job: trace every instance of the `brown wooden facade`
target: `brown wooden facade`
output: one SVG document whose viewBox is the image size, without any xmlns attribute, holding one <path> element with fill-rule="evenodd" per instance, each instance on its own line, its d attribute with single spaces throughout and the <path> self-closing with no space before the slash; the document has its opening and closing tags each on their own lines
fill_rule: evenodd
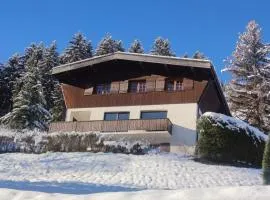
<svg viewBox="0 0 270 200">
<path fill-rule="evenodd" d="M 102 107 L 121 106 L 144 105 L 174 104 L 191 103 L 198 103 L 201 112 L 211 111 L 224 113 L 229 115 L 230 113 L 215 73 L 214 69 L 209 61 L 198 61 L 190 59 L 185 59 L 144 55 L 136 55 L 125 53 L 115 53 L 115 54 L 99 58 L 95 58 L 63 66 L 56 70 L 55 76 L 62 84 L 62 90 L 64 95 L 65 103 L 67 108 L 81 108 Z M 130 93 L 129 88 L 130 82 L 136 80 L 143 80 L 146 82 L 145 87 L 145 91 L 136 93 Z M 166 88 L 166 80 L 181 80 L 183 85 L 183 89 L 175 91 L 168 91 Z M 110 91 L 105 94 L 96 94 L 95 91 L 96 84 L 110 84 Z"/>
<path fill-rule="evenodd" d="M 185 79 L 183 83 L 184 88 L 180 91 L 168 91 L 164 90 L 165 84 L 164 80 L 163 82 L 162 90 L 158 85 L 158 88 L 152 87 L 150 89 L 146 87 L 146 91 L 139 93 L 128 93 L 127 89 L 125 92 L 122 90 L 117 92 L 113 92 L 109 94 L 100 95 L 98 94 L 85 94 L 85 89 L 73 86 L 66 84 L 62 84 L 62 88 L 67 108 L 76 108 L 99 107 L 121 106 L 144 105 L 169 104 L 188 103 L 194 103 L 198 102 L 207 84 L 207 81 L 194 81 L 189 79 Z M 123 86 L 126 88 L 128 86 Z"/>
</svg>

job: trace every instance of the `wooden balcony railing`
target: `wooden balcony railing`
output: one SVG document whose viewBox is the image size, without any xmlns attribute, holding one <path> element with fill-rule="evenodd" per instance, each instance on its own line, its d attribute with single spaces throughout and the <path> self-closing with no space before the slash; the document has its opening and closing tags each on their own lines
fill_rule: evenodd
<svg viewBox="0 0 270 200">
<path fill-rule="evenodd" d="M 125 132 L 130 130 L 134 130 L 157 131 L 167 131 L 171 134 L 172 125 L 171 121 L 168 119 L 129 119 L 131 120 L 126 120 L 106 121 L 102 120 L 98 121 L 88 121 L 66 122 L 57 122 L 51 123 L 49 128 L 49 132 L 58 132 L 60 131 L 65 132 L 69 132 L 73 131 L 78 132 L 87 132 L 91 131 L 96 132 L 94 131 L 103 132 Z"/>
</svg>

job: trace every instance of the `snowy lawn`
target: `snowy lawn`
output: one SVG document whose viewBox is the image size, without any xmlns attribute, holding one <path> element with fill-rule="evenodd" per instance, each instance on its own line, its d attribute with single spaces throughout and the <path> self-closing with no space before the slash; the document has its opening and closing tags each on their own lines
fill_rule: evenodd
<svg viewBox="0 0 270 200">
<path fill-rule="evenodd" d="M 208 188 L 204 189 L 200 188 L 195 189 L 173 190 L 147 190 L 135 192 L 127 192 L 101 193 L 82 195 L 78 195 L 64 194 L 23 191 L 7 189 L 0 189 L 1 200 L 66 200 L 136 200 L 140 199 L 145 200 L 183 200 L 227 200 L 231 199 L 236 200 L 269 200 L 270 194 L 270 186 L 242 186 L 240 187 L 224 187 Z"/>
<path fill-rule="evenodd" d="M 261 169 L 231 167 L 233 166 L 211 165 L 204 164 L 194 161 L 189 157 L 173 154 L 154 154 L 141 156 L 106 153 L 58 153 L 32 154 L 13 153 L 9 154 L 0 154 L 0 188 L 35 191 L 50 193 L 77 194 L 85 194 L 105 192 L 150 190 L 171 189 L 204 188 L 222 186 L 239 186 L 262 185 Z"/>
</svg>

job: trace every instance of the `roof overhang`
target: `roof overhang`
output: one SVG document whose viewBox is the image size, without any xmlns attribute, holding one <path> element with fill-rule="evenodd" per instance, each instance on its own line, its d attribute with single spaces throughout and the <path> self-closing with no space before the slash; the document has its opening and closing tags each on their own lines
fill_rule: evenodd
<svg viewBox="0 0 270 200">
<path fill-rule="evenodd" d="M 92 66 L 97 64 L 114 60 L 124 60 L 137 62 L 154 63 L 168 65 L 199 68 L 206 68 L 211 69 L 212 64 L 209 60 L 195 59 L 185 58 L 173 57 L 165 56 L 161 56 L 145 54 L 130 53 L 124 52 L 115 52 L 115 53 L 99 56 L 90 58 L 75 62 L 62 65 L 53 68 L 52 73 L 53 74 L 58 74 L 83 68 Z"/>
</svg>

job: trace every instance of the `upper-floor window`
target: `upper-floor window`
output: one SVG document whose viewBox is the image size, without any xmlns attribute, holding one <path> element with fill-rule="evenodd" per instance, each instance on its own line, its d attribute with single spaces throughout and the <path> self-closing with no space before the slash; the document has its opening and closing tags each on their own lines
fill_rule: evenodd
<svg viewBox="0 0 270 200">
<path fill-rule="evenodd" d="M 105 112 L 104 115 L 104 120 L 108 121 L 115 120 L 128 120 L 129 118 L 129 112 Z"/>
<path fill-rule="evenodd" d="M 181 80 L 175 80 L 167 79 L 165 83 L 165 89 L 168 91 L 180 91 L 184 90 L 183 81 Z"/>
<path fill-rule="evenodd" d="M 134 81 L 129 81 L 128 90 L 130 93 L 134 93 L 145 92 L 146 90 L 146 81 L 144 80 L 136 80 Z"/>
<path fill-rule="evenodd" d="M 111 84 L 109 83 L 105 83 L 103 84 L 97 84 L 95 87 L 95 91 L 94 89 L 95 93 L 96 94 L 109 94 L 111 89 Z"/>
</svg>

